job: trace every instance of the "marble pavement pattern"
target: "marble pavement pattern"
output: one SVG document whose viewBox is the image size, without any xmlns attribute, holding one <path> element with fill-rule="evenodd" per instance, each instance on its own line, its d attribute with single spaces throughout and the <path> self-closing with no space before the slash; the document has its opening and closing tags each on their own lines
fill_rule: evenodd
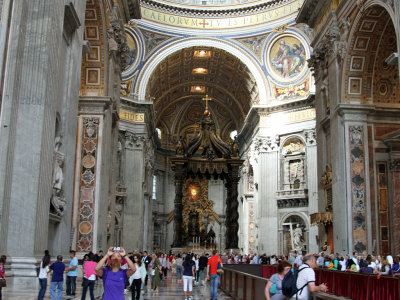
<svg viewBox="0 0 400 300">
<path fill-rule="evenodd" d="M 140 300 L 148 300 L 152 299 L 167 300 L 175 300 L 184 299 L 183 287 L 182 283 L 176 283 L 176 277 L 167 277 L 167 279 L 162 281 L 158 293 L 150 292 L 151 291 L 146 292 L 142 291 Z M 3 300 L 36 300 L 38 292 L 37 290 L 31 292 L 12 290 L 5 288 L 3 291 Z M 206 286 L 200 287 L 193 287 L 193 300 L 201 300 L 210 299 L 210 286 L 209 282 Z M 69 298 L 65 296 L 65 283 L 62 299 L 68 299 L 81 300 L 82 285 L 81 287 L 82 279 L 78 277 L 77 282 L 76 298 Z M 95 287 L 95 299 L 101 299 L 102 293 L 102 284 L 100 280 Z M 218 300 L 230 300 L 234 298 L 225 295 L 220 289 Z M 46 291 L 45 300 L 51 299 L 50 294 L 50 282 L 48 282 L 48 287 Z M 125 300 L 132 300 L 130 290 L 126 296 L 125 294 Z M 90 300 L 89 290 L 86 295 L 86 299 Z"/>
</svg>

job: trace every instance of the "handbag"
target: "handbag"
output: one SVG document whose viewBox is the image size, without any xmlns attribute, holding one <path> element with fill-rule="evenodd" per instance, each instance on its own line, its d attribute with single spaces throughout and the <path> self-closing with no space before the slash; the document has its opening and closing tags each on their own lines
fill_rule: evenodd
<svg viewBox="0 0 400 300">
<path fill-rule="evenodd" d="M 218 262 L 217 271 L 218 274 L 220 275 L 224 273 L 224 271 L 220 263 L 221 262 Z"/>
<path fill-rule="evenodd" d="M 277 283 L 276 285 L 277 278 L 277 274 L 274 274 L 273 277 L 274 277 L 272 281 L 273 283 L 270 288 L 269 290 L 270 294 L 276 294 L 277 292 Z"/>
<path fill-rule="evenodd" d="M 0 288 L 3 288 L 7 286 L 6 281 L 6 279 L 4 278 L 0 278 Z"/>
<path fill-rule="evenodd" d="M 156 269 L 152 268 L 150 274 L 151 276 L 155 276 L 155 270 Z"/>
</svg>

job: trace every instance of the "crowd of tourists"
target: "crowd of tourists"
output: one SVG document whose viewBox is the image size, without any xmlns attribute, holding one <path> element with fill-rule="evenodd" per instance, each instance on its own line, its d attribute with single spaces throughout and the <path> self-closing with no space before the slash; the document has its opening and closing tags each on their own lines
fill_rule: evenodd
<svg viewBox="0 0 400 300">
<path fill-rule="evenodd" d="M 131 293 L 132 299 L 140 299 L 140 295 L 144 291 L 157 296 L 161 282 L 169 276 L 176 278 L 178 284 L 182 284 L 185 300 L 193 300 L 193 286 L 206 286 L 206 281 L 210 281 L 211 290 L 210 295 L 212 300 L 216 300 L 220 274 L 224 264 L 215 249 L 211 257 L 207 252 L 200 255 L 191 253 L 172 255 L 174 254 L 155 253 L 149 254 L 145 251 L 141 252 L 136 251 L 128 253 L 121 247 L 110 247 L 104 256 L 102 251 L 96 254 L 90 252 L 84 256 L 80 265 L 74 250 L 69 252 L 69 263 L 64 264 L 62 255 L 56 256 L 56 261 L 52 261 L 50 253 L 46 250 L 36 270 L 40 285 L 38 300 L 44 299 L 49 279 L 50 279 L 50 295 L 52 300 L 76 298 L 76 285 L 79 268 L 81 268 L 83 276 L 82 281 L 82 291 L 81 300 L 85 300 L 89 290 L 90 300 L 95 300 L 94 290 L 97 283 L 103 295 L 102 300 L 124 300 L 126 294 Z M 5 269 L 6 257 L 2 256 L 0 262 L 0 285 L 5 280 Z M 6 284 L 0 286 L 0 300 L 2 289 Z M 64 280 L 65 278 L 65 295 L 63 295 Z M 102 280 L 103 284 L 99 284 Z"/>
<path fill-rule="evenodd" d="M 347 255 L 343 256 L 338 254 L 326 254 L 323 252 L 314 255 L 317 257 L 316 263 L 318 268 L 324 268 L 337 271 L 344 271 L 357 272 L 369 274 L 374 274 L 400 276 L 400 257 L 392 257 L 391 255 L 383 256 L 379 255 L 375 256 L 371 255 L 360 255 L 356 252 L 353 252 L 353 255 Z M 288 261 L 291 266 L 301 266 L 303 262 L 303 256 L 295 252 L 288 257 L 284 255 L 280 256 L 275 255 L 269 256 L 265 254 L 257 257 L 257 254 L 249 255 L 241 255 L 237 254 L 228 256 L 223 254 L 221 258 L 225 264 L 258 264 L 273 265 L 277 264 L 281 261 Z"/>
<path fill-rule="evenodd" d="M 310 292 L 328 292 L 328 287 L 325 283 L 315 286 L 315 274 L 314 269 L 319 268 L 325 268 L 333 271 L 356 272 L 367 274 L 373 274 L 400 277 L 400 257 L 385 256 L 359 255 L 356 251 L 351 255 L 341 256 L 337 254 L 326 255 L 322 252 L 318 254 L 308 254 L 304 255 L 294 253 L 288 257 L 274 255 L 270 257 L 263 255 L 260 257 L 254 256 L 241 262 L 239 259 L 235 261 L 235 257 L 229 257 L 228 261 L 235 263 L 253 263 L 277 265 L 277 273 L 272 275 L 265 288 L 265 298 L 268 300 L 286 300 L 292 298 L 302 300 L 310 299 Z"/>
</svg>

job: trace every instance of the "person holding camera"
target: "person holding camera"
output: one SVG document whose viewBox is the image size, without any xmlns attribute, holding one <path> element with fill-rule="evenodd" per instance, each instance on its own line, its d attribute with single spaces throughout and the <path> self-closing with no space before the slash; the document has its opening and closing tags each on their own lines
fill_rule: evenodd
<svg viewBox="0 0 400 300">
<path fill-rule="evenodd" d="M 98 275 L 103 278 L 104 294 L 102 300 L 124 300 L 124 290 L 126 281 L 131 275 L 135 273 L 136 267 L 126 254 L 125 249 L 121 247 L 110 247 L 107 252 L 105 256 L 96 264 L 95 270 Z M 123 257 L 127 262 L 130 269 L 121 269 L 121 264 Z M 110 267 L 103 267 L 105 263 L 110 257 Z"/>
</svg>

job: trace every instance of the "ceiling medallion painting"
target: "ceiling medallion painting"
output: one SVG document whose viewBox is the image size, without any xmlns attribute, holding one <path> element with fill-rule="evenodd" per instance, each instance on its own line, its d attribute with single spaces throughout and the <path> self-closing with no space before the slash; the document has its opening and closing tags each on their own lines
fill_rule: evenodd
<svg viewBox="0 0 400 300">
<path fill-rule="evenodd" d="M 275 41 L 267 52 L 268 54 L 267 60 L 270 71 L 277 80 L 282 81 L 292 81 L 303 75 L 306 70 L 306 52 L 304 46 L 300 40 L 293 36 L 286 35 L 279 38 Z"/>
</svg>

